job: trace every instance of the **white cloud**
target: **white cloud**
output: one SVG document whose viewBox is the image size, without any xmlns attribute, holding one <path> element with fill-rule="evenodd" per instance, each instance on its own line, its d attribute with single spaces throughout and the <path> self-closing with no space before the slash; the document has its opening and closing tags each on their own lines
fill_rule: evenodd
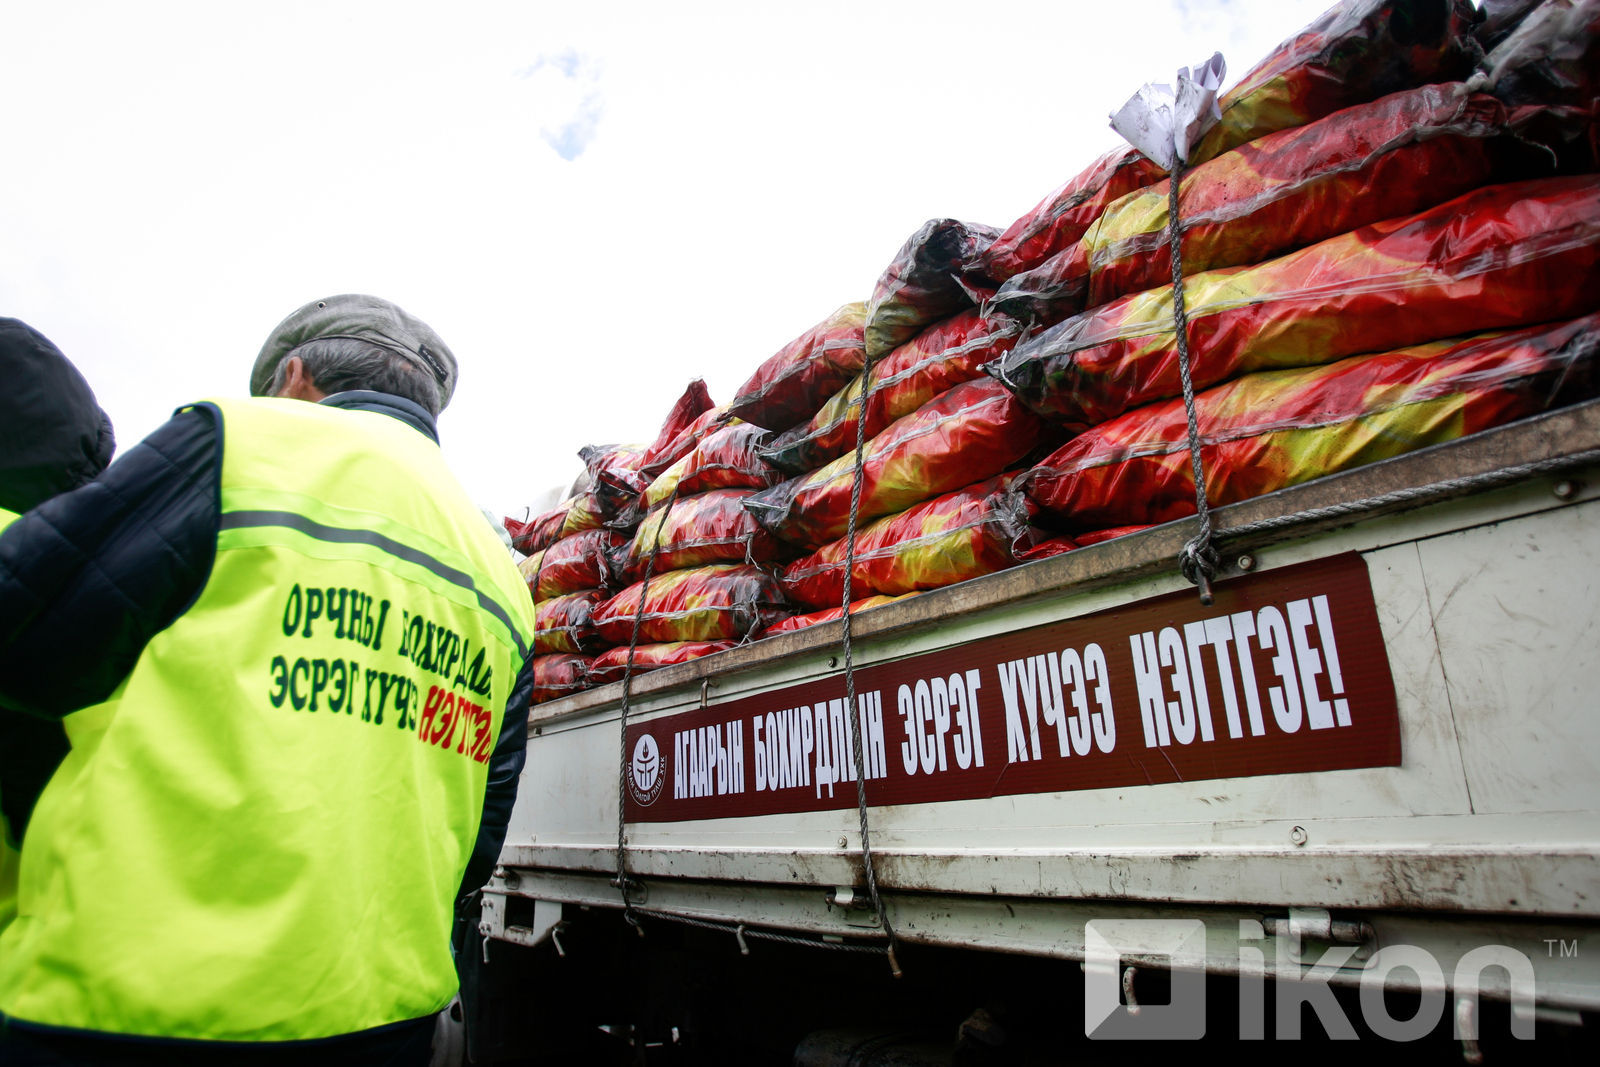
<svg viewBox="0 0 1600 1067">
<path fill-rule="evenodd" d="M 519 73 L 533 97 L 533 109 L 539 120 L 540 137 L 563 159 L 571 163 L 581 156 L 596 134 L 604 109 L 602 86 L 603 63 L 570 47 L 555 53 L 541 56 L 531 65 Z"/>
</svg>

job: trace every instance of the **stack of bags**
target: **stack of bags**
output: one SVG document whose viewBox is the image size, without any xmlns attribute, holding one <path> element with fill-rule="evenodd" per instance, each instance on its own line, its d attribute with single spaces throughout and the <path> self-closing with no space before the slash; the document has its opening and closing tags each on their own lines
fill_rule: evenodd
<svg viewBox="0 0 1600 1067">
<path fill-rule="evenodd" d="M 861 327 L 863 353 L 873 364 L 830 395 L 818 389 L 764 424 L 777 433 L 763 451 L 768 459 L 793 477 L 750 498 L 745 505 L 777 539 L 806 554 L 785 568 L 781 581 L 790 600 L 813 611 L 784 623 L 784 630 L 841 616 L 858 435 L 863 442 L 863 470 L 851 582 L 852 610 L 992 572 L 1015 563 L 1013 544 L 1032 536 L 1027 516 L 1033 507 L 1010 496 L 1008 473 L 1052 438 L 1043 422 L 980 370 L 1014 345 L 1021 328 L 986 315 L 981 306 L 995 288 L 978 263 L 998 234 L 993 230 L 948 219 L 932 220 L 909 239 L 877 283 Z"/>
<path fill-rule="evenodd" d="M 676 404 L 652 445 L 583 449 L 586 489 L 529 523 L 507 522 L 516 549 L 527 554 L 519 565 L 534 597 L 536 619 L 535 704 L 622 677 L 630 662 L 637 673 L 734 647 L 790 613 L 773 574 L 759 565 L 774 558 L 780 549 L 740 505 L 747 495 L 778 480 L 775 471 L 753 451 L 763 432 L 713 405 L 702 382 L 696 381 Z"/>
<path fill-rule="evenodd" d="M 1485 60 L 1494 77 L 1474 77 L 1469 47 L 1475 12 L 1462 2 L 1347 0 L 1254 71 L 1224 101 L 1223 123 L 1211 131 L 1178 188 L 1189 341 L 1208 502 L 1222 505 L 1454 438 L 1594 395 L 1595 311 L 1600 308 L 1600 178 L 1595 177 L 1594 41 L 1600 2 L 1549 0 Z M 1015 487 L 1070 539 L 1192 516 L 1196 503 L 1173 317 L 1167 179 L 1118 196 L 1043 243 L 1038 237 L 1055 198 L 1014 227 L 993 309 L 1028 329 L 1027 339 L 984 369 L 1051 424 L 1077 435 L 1018 479 Z M 1230 117 L 1241 111 L 1297 124 L 1274 132 Z M 1076 181 L 1079 187 L 1100 180 L 1101 166 Z"/>
<path fill-rule="evenodd" d="M 946 218 L 929 221 L 906 242 L 864 302 L 843 306 L 767 359 L 725 408 L 686 394 L 651 448 L 588 451 L 589 487 L 547 515 L 513 529 L 537 597 L 542 700 L 620 676 L 639 616 L 635 671 L 841 616 L 847 565 L 854 611 L 1194 514 L 1195 498 L 1174 328 L 1167 175 L 1130 148 L 1102 157 L 1003 232 Z M 1209 502 L 1223 505 L 1594 396 L 1600 335 L 1599 0 L 1497 4 L 1482 15 L 1464 0 L 1344 0 L 1248 73 L 1222 100 L 1222 117 L 1193 150 L 1178 199 L 1190 351 Z M 847 534 L 859 436 L 864 441 L 853 566 Z M 656 561 L 642 617 L 638 610 L 651 551 Z"/>
<path fill-rule="evenodd" d="M 641 491 L 629 520 L 637 524 L 634 536 L 614 557 L 616 571 L 629 585 L 595 611 L 596 627 L 613 649 L 597 658 L 590 671 L 595 684 L 622 678 L 637 625 L 633 670 L 646 670 L 681 662 L 732 647 L 790 613 L 768 564 L 781 550 L 742 506 L 747 497 L 776 480 L 775 471 L 754 452 L 765 432 L 723 411 L 713 409 L 703 427 L 707 432 Z"/>
</svg>

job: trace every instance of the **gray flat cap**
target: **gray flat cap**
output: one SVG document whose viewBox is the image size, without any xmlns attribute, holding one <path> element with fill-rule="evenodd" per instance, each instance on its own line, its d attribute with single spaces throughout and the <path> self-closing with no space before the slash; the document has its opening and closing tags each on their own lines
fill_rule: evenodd
<svg viewBox="0 0 1600 1067">
<path fill-rule="evenodd" d="M 257 358 L 251 374 L 250 391 L 255 396 L 266 395 L 278 365 L 302 345 L 313 340 L 328 338 L 351 338 L 366 341 L 393 352 L 427 373 L 441 388 L 441 410 L 452 398 L 457 376 L 457 362 L 452 352 L 430 327 L 392 303 L 369 295 L 343 294 L 308 303 L 283 320 L 270 335 Z"/>
</svg>

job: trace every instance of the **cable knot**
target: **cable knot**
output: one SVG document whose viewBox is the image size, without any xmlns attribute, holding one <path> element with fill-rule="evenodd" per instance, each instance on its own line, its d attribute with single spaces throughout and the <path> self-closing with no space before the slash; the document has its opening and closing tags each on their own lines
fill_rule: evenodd
<svg viewBox="0 0 1600 1067">
<path fill-rule="evenodd" d="M 1212 602 L 1211 582 L 1219 567 L 1219 558 L 1208 533 L 1202 533 L 1189 540 L 1179 552 L 1179 570 L 1189 582 L 1199 588 L 1202 603 L 1209 606 Z"/>
</svg>

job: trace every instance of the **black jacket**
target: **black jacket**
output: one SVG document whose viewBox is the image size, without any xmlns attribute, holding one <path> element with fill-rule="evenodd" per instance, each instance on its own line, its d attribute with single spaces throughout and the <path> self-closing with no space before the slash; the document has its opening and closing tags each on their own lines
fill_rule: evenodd
<svg viewBox="0 0 1600 1067">
<path fill-rule="evenodd" d="M 41 718 L 56 719 L 106 699 L 133 668 L 149 640 L 185 612 L 202 591 L 211 570 L 220 516 L 221 431 L 210 408 L 185 409 L 125 454 L 96 481 L 51 500 L 21 517 L 0 537 L 0 703 Z M 490 764 L 482 821 L 461 888 L 463 898 L 487 883 L 502 845 L 525 755 L 527 717 L 533 681 L 531 653 L 512 689 Z M 379 411 L 407 423 L 436 441 L 435 421 L 421 407 L 399 397 L 368 391 L 350 391 L 329 396 L 323 403 L 342 408 Z"/>
<path fill-rule="evenodd" d="M 25 512 L 53 496 L 86 483 L 107 467 L 115 447 L 111 424 L 83 376 L 50 340 L 18 319 L 0 318 L 0 430 L 0 508 L 17 513 Z M 60 723 L 37 720 L 0 707 L 0 812 L 11 837 L 20 840 L 37 796 L 69 748 Z"/>
</svg>

